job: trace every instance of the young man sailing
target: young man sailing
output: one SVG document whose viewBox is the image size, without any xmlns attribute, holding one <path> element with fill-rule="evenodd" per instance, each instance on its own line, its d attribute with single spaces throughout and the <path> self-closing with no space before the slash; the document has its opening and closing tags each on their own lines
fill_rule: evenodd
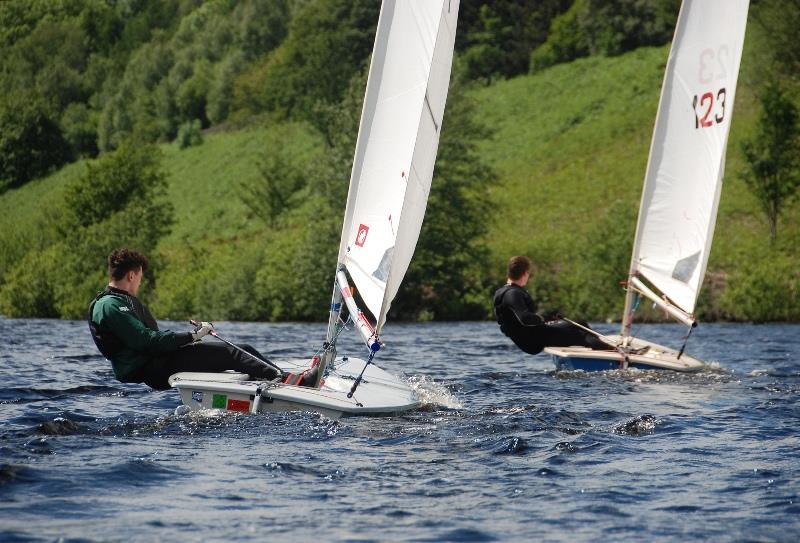
<svg viewBox="0 0 800 543">
<path fill-rule="evenodd" d="M 160 329 L 147 307 L 138 300 L 137 295 L 148 264 L 146 257 L 139 252 L 119 248 L 110 254 L 107 262 L 110 279 L 107 287 L 90 303 L 88 315 L 89 327 L 96 346 L 111 363 L 116 377 L 121 382 L 146 384 L 154 389 L 163 390 L 170 388 L 168 380 L 172 374 L 180 372 L 218 372 L 232 370 L 248 374 L 253 380 L 279 380 L 302 386 L 313 386 L 316 380 L 316 367 L 299 375 L 285 374 L 250 345 L 243 345 L 239 348 L 226 343 L 202 343 L 201 339 L 214 331 L 212 323 L 204 322 L 193 332 L 174 332 Z"/>
<path fill-rule="evenodd" d="M 566 320 L 556 310 L 538 314 L 532 298 L 524 288 L 530 278 L 532 265 L 530 259 L 524 256 L 515 256 L 508 261 L 507 282 L 494 293 L 494 311 L 501 330 L 508 337 L 523 351 L 530 354 L 538 354 L 546 347 L 556 346 L 560 347 L 579 346 L 600 350 L 612 350 L 616 349 L 593 334 Z M 588 330 L 588 324 L 579 323 Z"/>
</svg>

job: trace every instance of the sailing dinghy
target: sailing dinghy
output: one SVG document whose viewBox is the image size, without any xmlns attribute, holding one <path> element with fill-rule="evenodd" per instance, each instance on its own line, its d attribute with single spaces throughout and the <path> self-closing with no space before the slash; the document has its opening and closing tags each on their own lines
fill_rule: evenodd
<svg viewBox="0 0 800 543">
<path fill-rule="evenodd" d="M 682 352 L 697 321 L 693 313 L 705 273 L 711 246 L 723 176 L 726 148 L 733 108 L 748 11 L 748 0 L 683 0 L 666 69 L 646 173 L 627 287 L 621 334 L 607 337 L 616 347 L 616 351 L 593 351 L 584 347 L 545 348 L 559 369 L 603 370 L 632 367 L 693 372 L 705 366 L 702 362 Z M 649 299 L 673 318 L 689 327 L 683 346 L 678 351 L 631 336 L 634 311 L 643 297 Z"/>
<path fill-rule="evenodd" d="M 315 387 L 301 387 L 282 383 L 252 381 L 242 373 L 178 373 L 170 377 L 171 386 L 179 390 L 183 403 L 193 410 L 212 408 L 253 413 L 298 410 L 316 411 L 334 419 L 344 415 L 376 415 L 397 413 L 420 407 L 421 399 L 408 383 L 371 363 L 382 346 L 381 335 L 388 311 L 408 268 L 418 239 L 429 194 L 450 77 L 459 0 L 384 0 L 380 12 L 355 153 L 336 268 L 326 341 L 311 361 L 320 366 Z M 349 322 L 358 330 L 367 347 L 367 358 L 337 357 L 336 340 Z M 290 360 L 276 363 L 287 371 L 309 363 Z M 354 294 L 355 287 L 374 320 L 359 308 Z M 343 303 L 347 310 L 347 320 L 341 317 Z"/>
</svg>

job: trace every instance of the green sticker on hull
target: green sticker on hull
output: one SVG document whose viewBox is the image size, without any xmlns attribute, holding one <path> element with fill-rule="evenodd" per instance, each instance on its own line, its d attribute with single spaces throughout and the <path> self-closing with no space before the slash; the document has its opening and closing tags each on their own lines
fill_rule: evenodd
<svg viewBox="0 0 800 543">
<path fill-rule="evenodd" d="M 227 405 L 227 396 L 223 394 L 214 394 L 212 401 L 212 408 L 225 409 Z"/>
</svg>

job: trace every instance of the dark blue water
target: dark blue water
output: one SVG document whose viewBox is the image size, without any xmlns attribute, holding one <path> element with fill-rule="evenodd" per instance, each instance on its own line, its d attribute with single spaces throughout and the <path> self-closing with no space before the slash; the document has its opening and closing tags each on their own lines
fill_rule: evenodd
<svg viewBox="0 0 800 543">
<path fill-rule="evenodd" d="M 425 409 L 401 417 L 330 420 L 312 413 L 260 415 L 175 414 L 179 394 L 115 383 L 108 363 L 97 354 L 83 322 L 0 319 L 0 520 L 0 539 L 5 541 L 74 540 L 102 541 L 263 540 L 278 538 L 288 541 L 474 541 L 513 540 L 572 541 L 798 541 L 800 530 L 800 325 L 702 325 L 692 337 L 690 353 L 714 363 L 710 369 L 695 375 L 650 372 L 556 373 L 547 357 L 522 355 L 489 323 L 390 325 L 386 330 L 387 349 L 378 355 L 381 366 L 410 377 L 430 398 Z M 323 334 L 323 325 L 218 324 L 220 334 L 278 356 L 306 356 Z M 681 329 L 662 325 L 641 328 L 642 338 L 674 345 Z"/>
</svg>

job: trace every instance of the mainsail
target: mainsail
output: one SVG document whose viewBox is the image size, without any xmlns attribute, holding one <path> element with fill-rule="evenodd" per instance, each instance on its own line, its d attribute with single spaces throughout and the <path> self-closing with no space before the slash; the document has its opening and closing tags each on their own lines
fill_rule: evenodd
<svg viewBox="0 0 800 543">
<path fill-rule="evenodd" d="M 406 272 L 418 239 L 429 193 L 449 83 L 459 0 L 384 0 L 379 19 L 356 148 L 342 233 L 338 261 L 345 266 L 366 306 L 376 319 L 375 334 L 380 332 L 390 305 Z"/>
<path fill-rule="evenodd" d="M 732 114 L 748 10 L 748 0 L 684 0 L 681 10 L 667 65 L 646 174 L 631 265 L 631 278 L 644 277 L 691 320 L 708 261 L 722 183 L 726 148 Z M 629 297 L 623 327 L 623 336 L 629 326 Z"/>
</svg>

